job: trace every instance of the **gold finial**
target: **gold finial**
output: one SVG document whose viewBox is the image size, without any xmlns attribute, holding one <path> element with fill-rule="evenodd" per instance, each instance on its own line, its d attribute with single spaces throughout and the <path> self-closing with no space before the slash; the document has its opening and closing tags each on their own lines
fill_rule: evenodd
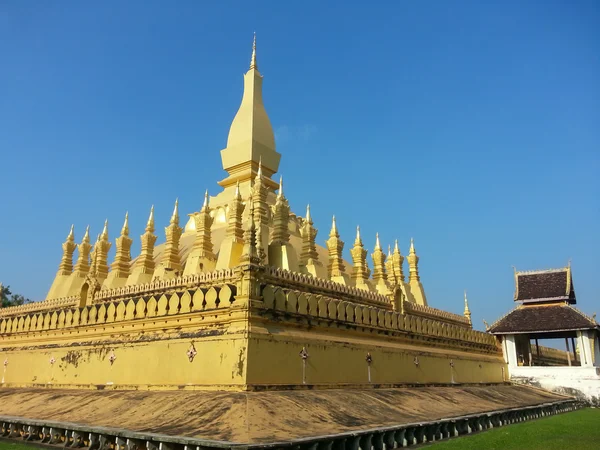
<svg viewBox="0 0 600 450">
<path fill-rule="evenodd" d="M 90 240 L 89 233 L 89 225 L 88 225 L 84 234 L 84 236 L 82 240 L 84 242 L 88 242 L 88 244 Z"/>
<path fill-rule="evenodd" d="M 145 231 L 150 233 L 154 232 L 155 228 L 154 227 L 154 207 L 152 204 L 150 213 L 145 230 Z"/>
<path fill-rule="evenodd" d="M 391 258 L 392 254 L 391 249 L 391 245 L 388 245 L 388 258 Z"/>
<path fill-rule="evenodd" d="M 330 233 L 330 236 L 337 236 L 338 234 L 337 226 L 336 221 L 335 215 L 333 215 L 332 220 L 332 225 Z"/>
<path fill-rule="evenodd" d="M 465 289 L 464 294 L 465 311 L 465 313 L 466 313 L 470 311 L 469 309 L 467 296 L 467 292 Z"/>
<path fill-rule="evenodd" d="M 260 156 L 259 159 L 258 169 L 256 177 L 256 179 L 262 179 L 262 156 Z"/>
<path fill-rule="evenodd" d="M 102 232 L 100 236 L 99 240 L 108 240 L 108 231 L 107 229 L 108 225 L 108 221 L 106 218 Z"/>
<path fill-rule="evenodd" d="M 411 236 L 411 240 L 409 252 L 413 254 L 415 253 L 414 242 L 414 240 Z"/>
<path fill-rule="evenodd" d="M 70 230 L 69 235 L 68 233 L 67 239 L 68 241 L 73 242 L 74 240 L 74 226 L 72 223 Z"/>
<path fill-rule="evenodd" d="M 397 239 L 395 240 L 394 253 L 400 253 L 398 244 L 398 240 Z"/>
<path fill-rule="evenodd" d="M 279 186 L 277 198 L 283 198 L 283 185 L 282 176 L 280 176 Z"/>
<path fill-rule="evenodd" d="M 355 245 L 362 245 L 362 242 L 360 234 L 360 228 L 361 227 L 357 226 L 356 231 Z"/>
<path fill-rule="evenodd" d="M 176 198 L 174 208 L 170 221 L 171 224 L 178 224 L 179 222 L 178 203 L 178 198 Z"/>
<path fill-rule="evenodd" d="M 488 323 L 484 318 L 483 321 L 484 325 L 486 329 L 487 332 L 490 328 L 490 325 Z"/>
<path fill-rule="evenodd" d="M 306 216 L 305 220 L 306 222 L 311 224 L 313 223 L 312 220 L 310 212 L 310 205 L 307 205 Z"/>
<path fill-rule="evenodd" d="M 208 190 L 206 190 L 205 193 L 203 205 L 201 211 L 207 209 L 209 205 L 209 197 Z"/>
<path fill-rule="evenodd" d="M 239 179 L 236 183 L 235 198 L 238 199 L 241 197 L 240 191 L 239 188 Z"/>
<path fill-rule="evenodd" d="M 256 33 L 254 33 L 253 44 L 251 62 L 250 67 L 251 71 L 253 69 L 258 70 L 258 68 L 256 58 Z"/>
<path fill-rule="evenodd" d="M 381 250 L 381 247 L 378 233 L 376 233 L 376 241 L 374 250 Z"/>
<path fill-rule="evenodd" d="M 128 236 L 129 232 L 128 221 L 128 212 L 126 212 L 125 217 L 124 223 L 121 231 L 121 235 L 126 236 Z"/>
</svg>

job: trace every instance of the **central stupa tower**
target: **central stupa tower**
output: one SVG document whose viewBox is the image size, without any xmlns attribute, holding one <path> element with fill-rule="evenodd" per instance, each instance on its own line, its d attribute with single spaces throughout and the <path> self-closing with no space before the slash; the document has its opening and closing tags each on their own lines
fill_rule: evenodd
<svg viewBox="0 0 600 450">
<path fill-rule="evenodd" d="M 226 149 L 221 150 L 222 168 L 228 172 L 228 176 L 218 183 L 227 191 L 231 191 L 232 196 L 238 182 L 242 193 L 249 189 L 258 172 L 259 161 L 262 163 L 263 180 L 268 187 L 274 190 L 278 189 L 278 184 L 270 178 L 278 169 L 281 156 L 276 150 L 274 134 L 271 124 L 263 103 L 262 92 L 262 86 L 263 78 L 258 69 L 256 54 L 256 36 L 254 36 L 253 48 L 250 67 L 244 77 L 244 91 L 241 104 L 232 122 L 228 136 Z"/>
</svg>

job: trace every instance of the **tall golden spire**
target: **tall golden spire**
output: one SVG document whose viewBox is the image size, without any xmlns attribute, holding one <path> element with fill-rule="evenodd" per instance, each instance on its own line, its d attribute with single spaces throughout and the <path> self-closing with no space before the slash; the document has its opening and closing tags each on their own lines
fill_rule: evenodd
<svg viewBox="0 0 600 450">
<path fill-rule="evenodd" d="M 360 228 L 357 226 L 356 236 L 353 247 L 350 251 L 352 257 L 353 263 L 352 279 L 354 280 L 356 287 L 363 289 L 368 290 L 368 285 L 369 271 L 366 259 L 367 255 L 367 251 L 364 247 L 360 234 Z"/>
<path fill-rule="evenodd" d="M 335 216 L 332 217 L 332 225 L 328 240 L 326 242 L 329 253 L 328 269 L 329 277 L 331 280 L 339 283 L 346 284 L 345 268 L 342 255 L 343 253 L 344 243 L 341 239 L 338 231 Z"/>
<path fill-rule="evenodd" d="M 282 177 L 280 177 L 279 190 L 277 196 L 273 216 L 273 223 L 271 239 L 272 243 L 283 245 L 288 243 L 290 235 L 289 228 L 289 216 L 290 210 L 288 202 L 284 195 Z"/>
<path fill-rule="evenodd" d="M 112 245 L 109 241 L 108 232 L 108 220 L 105 220 L 104 226 L 95 247 L 96 253 L 95 257 L 96 259 L 96 269 L 95 274 L 99 282 L 103 281 L 107 278 L 108 274 L 108 253 Z"/>
<path fill-rule="evenodd" d="M 69 277 L 73 271 L 73 254 L 77 246 L 74 239 L 74 225 L 71 225 L 70 231 L 65 241 L 62 245 L 63 252 L 57 273 L 47 296 L 47 299 L 58 298 L 66 296 L 65 287 Z M 1 290 L 1 284 L 0 286 L 0 292 Z"/>
<path fill-rule="evenodd" d="M 464 316 L 468 319 L 469 323 L 469 325 L 472 325 L 471 314 L 468 304 L 467 293 L 465 289 L 464 294 L 464 305 L 465 303 L 464 312 Z"/>
<path fill-rule="evenodd" d="M 176 199 L 173 212 L 168 226 L 164 229 L 165 231 L 166 241 L 159 265 L 155 271 L 155 275 L 162 279 L 176 277 L 181 269 L 181 262 L 179 254 L 179 248 L 180 238 L 183 230 L 179 225 L 178 199 Z"/>
<path fill-rule="evenodd" d="M 133 264 L 130 277 L 129 275 L 126 285 L 131 285 L 147 283 L 152 281 L 155 268 L 154 255 L 154 248 L 157 237 L 154 233 L 155 228 L 154 217 L 154 206 L 152 206 L 148 220 L 145 229 L 145 233 L 140 237 L 141 241 L 141 250 L 140 254 Z"/>
<path fill-rule="evenodd" d="M 385 295 L 389 293 L 389 288 L 387 280 L 386 265 L 386 255 L 382 250 L 380 242 L 378 232 L 376 235 L 376 241 L 374 251 L 371 256 L 373 261 L 373 280 L 377 289 L 381 294 Z"/>
<path fill-rule="evenodd" d="M 408 259 L 409 267 L 409 282 L 414 281 L 419 281 L 420 279 L 418 271 L 418 266 L 419 258 L 416 254 L 413 237 L 411 239 Z"/>
<path fill-rule="evenodd" d="M 225 188 L 234 187 L 237 181 L 246 184 L 251 184 L 258 168 L 259 160 L 262 160 L 262 169 L 265 185 L 272 190 L 277 189 L 277 183 L 270 178 L 278 169 L 281 156 L 276 150 L 275 139 L 273 129 L 263 103 L 262 92 L 262 86 L 263 78 L 258 70 L 256 55 L 256 40 L 254 39 L 252 56 L 250 68 L 244 76 L 244 90 L 241 104 L 234 118 L 229 131 L 226 148 L 221 151 L 223 169 L 228 172 L 228 177 L 218 183 Z"/>
<path fill-rule="evenodd" d="M 401 255 L 398 244 L 397 238 L 395 241 L 394 250 L 392 255 L 392 259 L 393 277 L 396 284 L 403 283 L 405 279 L 403 271 L 403 267 L 404 257 Z"/>
<path fill-rule="evenodd" d="M 411 243 L 409 251 L 409 254 L 407 258 L 409 266 L 409 282 L 410 292 L 412 297 L 412 301 L 419 304 L 427 306 L 427 302 L 424 290 L 420 280 L 419 272 L 418 268 L 419 258 L 416 253 L 414 245 L 414 241 L 411 237 Z"/>
<path fill-rule="evenodd" d="M 316 247 L 316 238 L 318 231 L 313 225 L 313 223 L 310 212 L 310 205 L 307 206 L 306 216 L 300 229 L 302 244 L 299 264 L 301 271 L 317 277 L 322 266 L 318 259 L 318 255 Z"/>
<path fill-rule="evenodd" d="M 116 249 L 114 261 L 111 265 L 111 270 L 107 277 L 104 285 L 108 288 L 115 288 L 124 286 L 130 274 L 131 255 L 130 250 L 133 241 L 129 237 L 128 212 L 126 212 L 124 223 L 121 230 L 121 234 L 116 240 Z"/>
<path fill-rule="evenodd" d="M 74 251 L 77 246 L 74 239 L 74 225 L 71 225 L 70 231 L 64 243 L 62 244 L 63 254 L 57 275 L 70 275 L 73 270 L 73 264 L 72 260 Z"/>
<path fill-rule="evenodd" d="M 256 33 L 254 33 L 253 43 L 252 50 L 252 54 L 250 66 L 250 70 L 258 70 L 258 67 L 256 59 Z"/>
<path fill-rule="evenodd" d="M 200 212 L 196 212 L 190 215 L 195 221 L 196 234 L 192 249 L 187 258 L 184 271 L 184 275 L 191 275 L 214 270 L 217 261 L 216 256 L 213 252 L 212 234 L 211 229 L 214 219 L 211 215 L 211 210 L 209 200 L 208 190 L 205 191 L 204 202 Z"/>
</svg>

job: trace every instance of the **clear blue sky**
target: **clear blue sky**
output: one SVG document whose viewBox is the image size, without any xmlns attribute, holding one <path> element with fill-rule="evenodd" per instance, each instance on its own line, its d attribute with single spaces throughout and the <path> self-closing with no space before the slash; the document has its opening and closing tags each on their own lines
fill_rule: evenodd
<svg viewBox="0 0 600 450">
<path fill-rule="evenodd" d="M 367 247 L 372 250 L 377 230 L 386 246 L 397 237 L 405 254 L 412 235 L 415 239 L 423 282 L 431 305 L 461 313 L 463 289 L 467 288 L 476 326 L 482 328 L 482 317 L 491 322 L 513 307 L 513 265 L 522 270 L 564 266 L 571 259 L 580 308 L 591 314 L 600 306 L 600 226 L 600 3 L 596 1 L 252 2 L 146 1 L 58 2 L 7 0 L 0 3 L 0 145 L 1 159 L 0 280 L 18 292 L 37 300 L 44 298 L 57 269 L 63 240 L 73 222 L 78 242 L 87 223 L 95 237 L 107 217 L 114 240 L 128 209 L 132 236 L 141 235 L 151 203 L 155 205 L 160 238 L 177 196 L 185 214 L 200 208 L 205 188 L 214 196 L 224 175 L 219 156 L 242 94 L 242 74 L 248 68 L 253 30 L 257 32 L 259 64 L 264 77 L 264 100 L 276 133 L 288 198 L 297 214 L 309 203 L 323 244 L 334 213 L 347 248 L 352 244 L 355 226 L 360 224 Z M 133 255 L 139 252 L 139 239 L 134 240 Z"/>
</svg>

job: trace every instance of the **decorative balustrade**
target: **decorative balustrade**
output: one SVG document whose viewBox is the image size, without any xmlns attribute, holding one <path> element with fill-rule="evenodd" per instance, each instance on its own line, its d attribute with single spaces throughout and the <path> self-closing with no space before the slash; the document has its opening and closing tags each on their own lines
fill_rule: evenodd
<svg viewBox="0 0 600 450">
<path fill-rule="evenodd" d="M 405 301 L 404 304 L 404 311 L 419 316 L 430 317 L 447 322 L 457 323 L 463 326 L 470 326 L 469 320 L 464 316 L 452 313 L 428 306 L 418 304 Z"/>
<path fill-rule="evenodd" d="M 215 271 L 186 276 L 182 276 L 167 280 L 158 280 L 144 284 L 127 286 L 111 289 L 101 289 L 94 294 L 93 303 L 97 303 L 129 297 L 150 295 L 159 291 L 198 287 L 206 284 L 211 285 L 215 283 L 233 283 L 235 280 L 235 273 L 233 268 Z M 16 316 L 29 313 L 72 307 L 77 305 L 79 301 L 79 296 L 72 296 L 63 298 L 45 300 L 40 302 L 35 302 L 13 307 L 0 308 L 0 317 Z"/>
<path fill-rule="evenodd" d="M 57 309 L 69 307 L 76 305 L 79 299 L 76 295 L 71 297 L 68 297 L 46 300 L 39 302 L 34 302 L 12 307 L 0 308 L 0 317 L 6 317 L 41 311 Z"/>
<path fill-rule="evenodd" d="M 236 293 L 236 286 L 228 284 L 220 286 L 213 286 L 207 289 L 198 288 L 194 291 L 187 290 L 180 292 L 175 292 L 169 295 L 165 294 L 134 299 L 106 302 L 80 308 L 66 308 L 61 310 L 49 312 L 45 312 L 0 319 L 0 334 L 28 332 L 33 332 L 131 320 L 227 308 L 234 302 Z"/>
<path fill-rule="evenodd" d="M 391 309 L 392 305 L 390 299 L 384 295 L 350 286 L 346 286 L 342 284 L 300 273 L 290 271 L 270 266 L 265 266 L 265 272 L 268 278 L 273 278 L 286 284 L 300 287 L 305 286 L 311 287 L 311 292 L 319 292 L 327 294 L 331 296 L 342 296 L 357 303 L 368 304 L 385 308 Z"/>
<path fill-rule="evenodd" d="M 484 346 L 490 351 L 498 352 L 495 336 L 468 328 L 410 314 L 403 314 L 390 310 L 333 298 L 317 294 L 312 294 L 270 285 L 265 285 L 262 291 L 263 300 L 266 308 L 286 313 L 345 322 L 364 327 L 369 327 L 407 333 L 412 333 L 435 338 L 456 340 Z"/>
</svg>

